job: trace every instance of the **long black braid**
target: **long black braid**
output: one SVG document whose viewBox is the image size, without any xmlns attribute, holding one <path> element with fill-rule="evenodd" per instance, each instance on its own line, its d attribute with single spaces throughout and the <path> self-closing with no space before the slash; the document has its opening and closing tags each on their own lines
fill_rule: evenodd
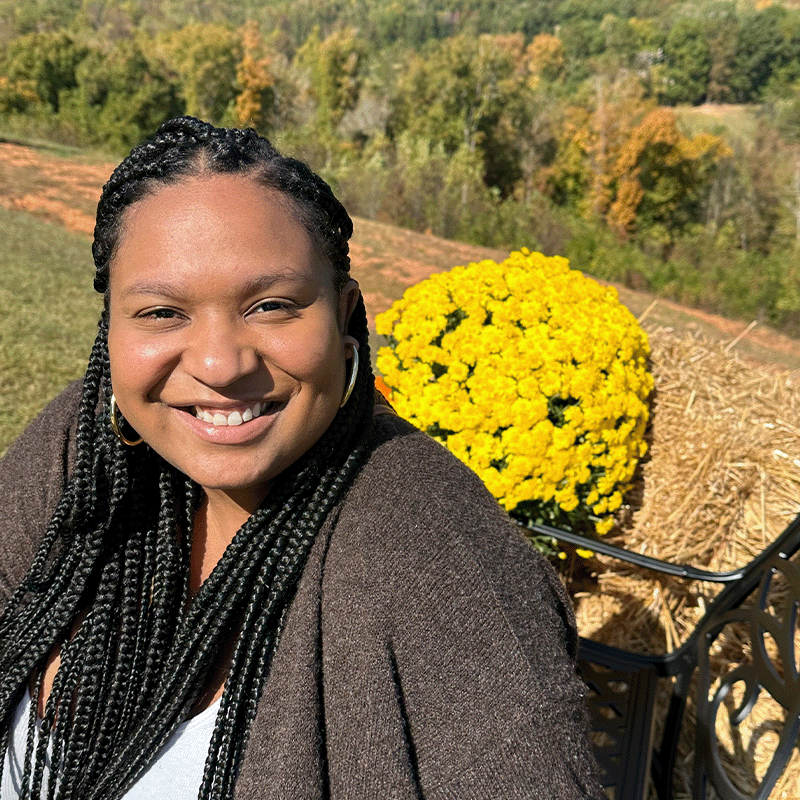
<svg viewBox="0 0 800 800">
<path fill-rule="evenodd" d="M 29 571 L 0 618 L 0 711 L 5 731 L 32 677 L 39 674 L 49 654 L 60 644 L 60 665 L 41 720 L 37 721 L 38 683 L 31 702 L 23 797 L 41 797 L 48 741 L 56 775 L 49 776 L 47 798 L 120 798 L 190 712 L 208 681 L 214 660 L 235 633 L 236 643 L 204 772 L 200 798 L 231 798 L 247 737 L 296 586 L 318 531 L 365 459 L 373 400 L 365 309 L 360 299 L 347 331 L 359 341 L 361 366 L 352 396 L 317 443 L 275 481 L 267 498 L 239 531 L 194 599 L 188 600 L 190 536 L 201 490 L 146 446 L 127 448 L 113 435 L 109 423 L 110 382 L 107 303 L 85 376 L 77 425 L 75 466 Z M 326 183 L 303 163 L 284 156 L 252 130 L 220 129 L 186 116 L 164 124 L 151 140 L 133 150 L 106 183 L 98 207 L 93 250 L 96 268 L 95 289 L 107 293 L 109 273 L 127 207 L 159 187 L 195 174 L 242 173 L 279 192 L 332 263 L 338 290 L 348 282 L 351 220 Z M 36 727 L 49 734 L 36 736 Z"/>
</svg>

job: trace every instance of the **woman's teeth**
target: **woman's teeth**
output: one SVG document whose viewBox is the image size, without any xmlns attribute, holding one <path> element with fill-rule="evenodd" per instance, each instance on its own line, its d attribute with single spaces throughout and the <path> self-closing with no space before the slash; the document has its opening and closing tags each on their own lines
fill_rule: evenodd
<svg viewBox="0 0 800 800">
<path fill-rule="evenodd" d="M 272 406 L 271 402 L 257 402 L 243 411 L 236 410 L 227 414 L 220 411 L 208 411 L 199 407 L 195 407 L 195 413 L 196 417 L 215 426 L 238 426 L 260 416 L 266 410 Z"/>
</svg>

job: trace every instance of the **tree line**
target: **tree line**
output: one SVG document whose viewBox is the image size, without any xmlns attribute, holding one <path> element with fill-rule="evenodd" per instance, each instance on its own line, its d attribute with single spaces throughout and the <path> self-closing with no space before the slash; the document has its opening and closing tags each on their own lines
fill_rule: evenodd
<svg viewBox="0 0 800 800">
<path fill-rule="evenodd" d="M 290 152 L 300 153 L 333 184 L 353 213 L 453 238 L 510 248 L 523 246 L 566 255 L 585 271 L 729 314 L 759 319 L 797 333 L 800 325 L 800 12 L 779 6 L 740 11 L 734 3 L 620 2 L 573 0 L 534 2 L 359 0 L 274 2 L 262 7 L 205 0 L 130 3 L 123 0 L 0 0 L 0 130 L 124 152 L 173 114 L 190 113 L 221 124 L 252 125 Z M 707 102 L 749 104 L 752 124 L 746 133 L 687 126 L 685 105 Z"/>
</svg>

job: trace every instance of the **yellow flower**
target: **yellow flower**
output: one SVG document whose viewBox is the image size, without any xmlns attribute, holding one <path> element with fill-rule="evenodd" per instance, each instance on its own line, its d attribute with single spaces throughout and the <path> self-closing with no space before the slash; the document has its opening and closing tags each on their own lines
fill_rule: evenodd
<svg viewBox="0 0 800 800">
<path fill-rule="evenodd" d="M 644 440 L 652 378 L 647 369 L 648 346 L 646 336 L 611 287 L 606 287 L 570 268 L 567 260 L 521 249 L 499 263 L 487 260 L 439 273 L 409 288 L 401 299 L 376 319 L 376 329 L 389 343 L 378 351 L 377 363 L 399 413 L 442 442 L 477 473 L 513 517 L 585 524 L 593 519 L 596 532 L 607 532 L 629 486 L 638 459 L 647 451 Z"/>
</svg>

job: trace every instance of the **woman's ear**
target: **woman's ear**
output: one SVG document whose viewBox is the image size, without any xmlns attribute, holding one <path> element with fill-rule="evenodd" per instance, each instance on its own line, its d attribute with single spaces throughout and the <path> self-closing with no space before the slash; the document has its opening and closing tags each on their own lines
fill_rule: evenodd
<svg viewBox="0 0 800 800">
<path fill-rule="evenodd" d="M 359 285 L 356 281 L 351 279 L 341 290 L 339 298 L 339 309 L 338 307 L 340 332 L 343 335 L 347 333 L 350 320 L 360 297 L 360 289 Z"/>
</svg>

